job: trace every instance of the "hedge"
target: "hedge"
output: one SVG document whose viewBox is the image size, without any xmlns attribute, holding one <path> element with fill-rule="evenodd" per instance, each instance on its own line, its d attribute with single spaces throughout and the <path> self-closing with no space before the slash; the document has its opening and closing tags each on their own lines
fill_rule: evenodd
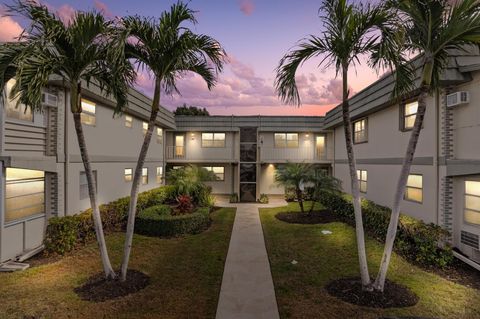
<svg viewBox="0 0 480 319">
<path fill-rule="evenodd" d="M 80 244 L 84 244 L 96 238 L 92 215 L 92 209 L 87 209 L 86 211 L 72 216 L 58 217 L 51 217 L 49 221 L 44 242 L 47 253 L 53 253 L 64 254 L 70 251 Z M 103 225 L 105 232 L 109 232 L 121 230 L 125 225 L 128 214 L 130 201 L 130 197 L 124 197 L 110 203 L 101 205 L 99 207 Z M 172 186 L 163 186 L 139 194 L 137 204 L 137 214 L 149 207 L 158 205 L 173 200 L 172 190 Z"/>
<path fill-rule="evenodd" d="M 188 234 L 196 234 L 201 232 L 208 228 L 211 223 L 210 214 L 210 209 L 205 207 L 198 208 L 194 213 L 181 215 L 172 215 L 164 211 L 163 205 L 151 207 L 139 213 L 136 219 L 136 223 L 135 232 L 143 235 L 161 237 L 173 237 Z"/>
<path fill-rule="evenodd" d="M 400 215 L 395 247 L 396 251 L 408 259 L 425 266 L 447 267 L 453 260 L 453 254 L 450 246 L 445 242 L 450 233 L 439 226 L 432 223 L 428 224 L 420 220 L 404 215 Z M 370 200 L 362 199 L 362 209 L 364 228 L 371 234 L 379 240 L 384 242 L 387 232 L 391 213 L 391 209 L 376 204 Z M 348 222 L 353 223 L 355 219 L 353 206 L 351 196 L 343 194 L 336 194 L 327 192 L 323 192 L 318 200 L 327 208 L 340 216 Z"/>
</svg>

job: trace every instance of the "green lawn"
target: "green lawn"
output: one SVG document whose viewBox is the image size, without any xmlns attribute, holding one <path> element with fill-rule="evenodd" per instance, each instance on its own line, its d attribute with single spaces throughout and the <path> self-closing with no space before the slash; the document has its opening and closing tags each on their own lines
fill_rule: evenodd
<svg viewBox="0 0 480 319">
<path fill-rule="evenodd" d="M 381 315 L 417 316 L 449 318 L 480 318 L 480 291 L 468 288 L 446 280 L 434 274 L 426 272 L 410 264 L 397 255 L 393 255 L 389 275 L 389 279 L 407 286 L 421 298 L 416 306 L 410 308 L 381 310 L 355 306 L 341 301 L 330 296 L 323 287 L 331 280 L 348 276 L 358 276 L 358 262 L 356 248 L 355 232 L 352 227 L 340 222 L 320 225 L 297 225 L 284 223 L 274 217 L 276 213 L 283 211 L 298 211 L 298 204 L 292 203 L 287 207 L 261 209 L 261 217 L 280 313 L 282 318 L 377 318 Z M 371 274 L 376 275 L 383 247 L 376 241 L 369 238 L 366 242 Z M 333 234 L 324 236 L 320 230 L 331 230 Z M 292 259 L 299 262 L 295 265 L 291 264 Z"/>
<path fill-rule="evenodd" d="M 140 292 L 121 298 L 100 303 L 93 303 L 80 300 L 72 290 L 80 285 L 90 276 L 100 271 L 101 267 L 95 242 L 54 263 L 36 267 L 23 272 L 8 274 L 0 274 L 0 318 L 22 318 L 25 314 L 38 318 L 201 318 L 213 318 L 215 315 L 225 261 L 236 209 L 224 208 L 213 213 L 213 226 L 202 234 L 173 239 L 162 239 L 140 236 L 135 236 L 131 260 L 131 268 L 143 271 L 151 277 L 151 284 Z M 119 266 L 123 245 L 124 235 L 120 232 L 106 236 L 113 263 Z"/>
</svg>

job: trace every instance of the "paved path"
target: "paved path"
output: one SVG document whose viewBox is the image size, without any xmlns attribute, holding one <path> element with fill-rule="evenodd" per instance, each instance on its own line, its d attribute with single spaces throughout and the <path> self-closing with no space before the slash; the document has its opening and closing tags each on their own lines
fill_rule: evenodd
<svg viewBox="0 0 480 319">
<path fill-rule="evenodd" d="M 216 318 L 221 319 L 236 319 L 259 318 L 277 319 L 279 317 L 273 282 L 270 270 L 270 266 L 264 240 L 262 227 L 260 221 L 258 208 L 267 205 L 251 204 L 239 204 L 231 206 L 237 207 L 236 215 L 225 266 Z M 284 206 L 283 201 L 266 206 Z"/>
</svg>

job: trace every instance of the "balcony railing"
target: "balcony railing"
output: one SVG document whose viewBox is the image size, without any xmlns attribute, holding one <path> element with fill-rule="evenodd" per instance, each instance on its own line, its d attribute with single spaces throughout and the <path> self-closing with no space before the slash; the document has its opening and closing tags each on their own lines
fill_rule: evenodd
<svg viewBox="0 0 480 319">
<path fill-rule="evenodd" d="M 46 128 L 37 126 L 27 123 L 23 123 L 14 121 L 6 120 L 5 123 L 4 148 L 5 152 L 21 152 L 36 153 L 40 155 L 45 155 L 46 149 Z"/>
<path fill-rule="evenodd" d="M 298 148 L 286 148 L 264 147 L 260 147 L 260 157 L 261 161 L 265 162 L 272 161 L 327 161 L 328 159 L 326 151 L 320 152 L 318 149 L 302 147 Z"/>
<path fill-rule="evenodd" d="M 182 146 L 166 146 L 166 160 L 174 160 L 209 161 L 231 161 L 237 159 L 238 154 L 234 154 L 231 147 L 219 148 L 193 148 Z"/>
</svg>

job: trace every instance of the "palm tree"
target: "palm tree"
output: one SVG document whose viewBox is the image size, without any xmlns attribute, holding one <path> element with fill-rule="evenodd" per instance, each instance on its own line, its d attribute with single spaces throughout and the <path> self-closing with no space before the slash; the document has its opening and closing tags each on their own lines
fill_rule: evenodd
<svg viewBox="0 0 480 319">
<path fill-rule="evenodd" d="M 465 50 L 467 45 L 480 45 L 480 0 L 470 0 L 456 1 L 452 6 L 448 0 L 425 0 L 421 1 L 409 0 L 394 0 L 392 12 L 403 19 L 405 39 L 405 50 L 420 54 L 420 84 L 418 88 L 418 109 L 397 184 L 383 255 L 378 274 L 374 284 L 376 290 L 383 291 L 397 230 L 400 211 L 400 205 L 405 193 L 406 185 L 426 111 L 426 101 L 428 96 L 441 89 L 440 77 L 447 66 L 449 51 L 454 49 Z M 414 82 L 411 75 L 409 81 Z"/>
<path fill-rule="evenodd" d="M 187 72 L 192 72 L 202 76 L 209 90 L 216 84 L 216 74 L 222 70 L 225 57 L 225 52 L 218 41 L 206 35 L 197 35 L 181 24 L 185 22 L 196 23 L 195 14 L 186 4 L 179 2 L 171 6 L 170 11 L 163 12 L 158 20 L 144 18 L 137 16 L 131 16 L 123 18 L 123 25 L 127 40 L 125 44 L 127 56 L 135 60 L 139 67 L 148 69 L 154 75 L 154 94 L 148 128 L 141 149 L 134 174 L 132 186 L 124 254 L 121 269 L 121 277 L 124 281 L 126 277 L 134 229 L 136 205 L 141 172 L 149 146 L 160 106 L 160 97 L 162 89 L 168 94 L 178 91 L 176 84 L 177 79 Z"/>
<path fill-rule="evenodd" d="M 398 58 L 398 53 L 396 29 L 394 21 L 395 17 L 381 5 L 375 6 L 365 6 L 352 4 L 347 0 L 323 0 L 320 10 L 324 14 L 320 17 L 324 25 L 322 36 L 311 35 L 300 43 L 297 48 L 286 54 L 281 60 L 277 69 L 275 85 L 278 96 L 285 102 L 297 105 L 301 104 L 295 77 L 297 69 L 307 60 L 320 56 L 320 64 L 325 67 L 334 66 L 337 74 L 342 76 L 343 85 L 342 106 L 343 123 L 354 207 L 356 226 L 356 234 L 362 285 L 365 290 L 372 290 L 368 267 L 365 246 L 364 233 L 358 182 L 352 139 L 352 125 L 349 108 L 349 97 L 348 74 L 349 68 L 359 63 L 360 56 L 368 56 L 371 64 L 375 66 L 382 65 L 389 65 Z M 383 59 L 390 56 L 389 60 Z"/>
<path fill-rule="evenodd" d="M 301 163 L 286 163 L 285 165 L 278 168 L 275 172 L 275 181 L 280 185 L 287 187 L 293 187 L 295 190 L 296 197 L 300 207 L 302 213 L 305 213 L 304 207 L 304 203 L 303 190 L 304 184 L 308 183 L 311 179 L 314 174 L 313 167 L 311 164 Z"/>
<path fill-rule="evenodd" d="M 312 201 L 313 202 L 309 212 L 310 214 L 314 208 L 316 203 L 324 193 L 330 193 L 339 194 L 342 190 L 341 185 L 341 181 L 333 176 L 325 172 L 321 171 L 311 176 L 310 181 L 313 185 L 314 191 Z"/>
<path fill-rule="evenodd" d="M 117 102 L 116 112 L 120 112 L 127 102 L 127 91 L 134 78 L 134 70 L 126 59 L 122 58 L 122 50 L 114 50 L 119 47 L 115 45 L 116 33 L 113 23 L 106 20 L 101 14 L 94 12 L 77 12 L 71 23 L 67 26 L 53 13 L 48 10 L 46 6 L 40 5 L 33 1 L 17 1 L 9 10 L 22 16 L 30 22 L 30 26 L 20 37 L 20 42 L 3 45 L 0 49 L 0 89 L 3 89 L 8 80 L 15 77 L 16 81 L 10 97 L 19 97 L 19 102 L 29 106 L 34 112 L 42 109 L 41 102 L 42 88 L 46 87 L 51 76 L 56 75 L 63 79 L 70 91 L 70 108 L 73 118 L 80 151 L 86 174 L 89 194 L 96 234 L 106 278 L 112 279 L 116 276 L 110 262 L 103 232 L 102 222 L 99 211 L 94 180 L 81 121 L 82 106 L 81 102 L 82 92 L 82 81 L 95 81 L 107 95 L 112 95 Z"/>
</svg>

